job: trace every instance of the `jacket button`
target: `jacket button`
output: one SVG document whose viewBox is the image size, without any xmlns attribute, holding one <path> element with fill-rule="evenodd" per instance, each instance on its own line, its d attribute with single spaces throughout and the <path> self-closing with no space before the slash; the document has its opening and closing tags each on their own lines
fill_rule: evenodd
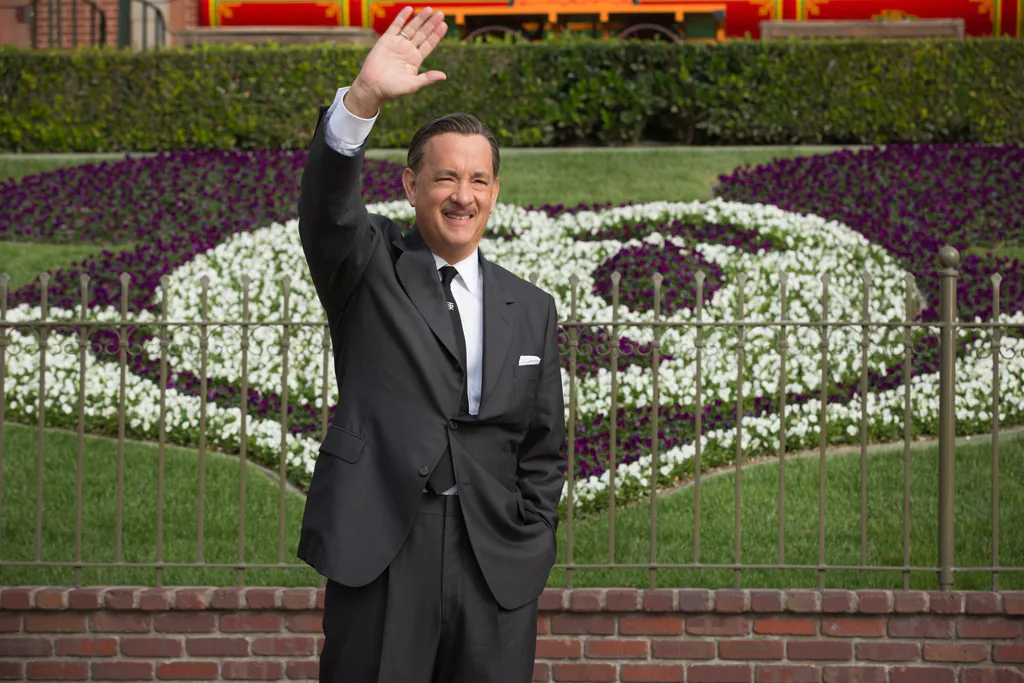
<svg viewBox="0 0 1024 683">
<path fill-rule="evenodd" d="M 425 466 L 424 466 L 419 469 L 419 474 L 422 476 L 426 476 L 428 475 L 430 471 L 429 467 Z"/>
<path fill-rule="evenodd" d="M 450 419 L 449 424 L 450 429 L 455 430 L 458 428 L 458 424 L 455 420 L 451 420 Z"/>
</svg>

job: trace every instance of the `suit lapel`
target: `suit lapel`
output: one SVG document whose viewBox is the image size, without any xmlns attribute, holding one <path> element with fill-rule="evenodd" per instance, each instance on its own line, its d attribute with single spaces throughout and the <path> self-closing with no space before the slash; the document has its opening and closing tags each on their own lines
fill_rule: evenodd
<svg viewBox="0 0 1024 683">
<path fill-rule="evenodd" d="M 494 390 L 511 346 L 513 327 L 511 323 L 512 313 L 510 306 L 514 301 L 513 297 L 506 291 L 499 279 L 496 267 L 486 260 L 481 251 L 480 263 L 483 274 L 483 318 L 484 322 L 483 343 L 483 366 L 480 413 L 482 413 L 488 398 Z"/>
<path fill-rule="evenodd" d="M 394 240 L 394 244 L 402 251 L 396 263 L 396 273 L 405 291 L 435 335 L 456 360 L 459 358 L 451 319 L 447 313 L 443 290 L 432 254 L 415 227 L 406 233 L 405 237 Z"/>
</svg>

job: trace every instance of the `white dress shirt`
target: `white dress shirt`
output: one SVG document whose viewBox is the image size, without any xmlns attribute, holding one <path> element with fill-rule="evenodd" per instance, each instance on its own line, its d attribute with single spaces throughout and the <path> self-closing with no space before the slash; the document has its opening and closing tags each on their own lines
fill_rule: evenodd
<svg viewBox="0 0 1024 683">
<path fill-rule="evenodd" d="M 452 281 L 452 291 L 458 307 L 466 342 L 467 364 L 467 390 L 470 414 L 478 415 L 481 393 L 483 348 L 483 280 L 479 262 L 478 248 L 471 255 L 458 263 L 450 264 L 438 255 L 433 253 L 439 282 L 441 279 L 440 268 L 446 265 L 453 265 L 459 273 Z M 342 154 L 352 156 L 364 144 L 377 117 L 366 119 L 354 115 L 344 105 L 343 98 L 349 87 L 339 88 L 333 102 L 325 115 L 325 140 L 329 147 Z M 454 488 L 444 493 L 456 493 Z"/>
</svg>

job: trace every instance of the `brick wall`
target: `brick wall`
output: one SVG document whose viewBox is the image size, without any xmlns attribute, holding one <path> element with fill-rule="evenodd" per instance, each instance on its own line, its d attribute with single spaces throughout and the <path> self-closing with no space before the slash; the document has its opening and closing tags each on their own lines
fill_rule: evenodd
<svg viewBox="0 0 1024 683">
<path fill-rule="evenodd" d="M 682 681 L 698 683 L 1024 683 L 1024 592 L 962 593 L 883 591 L 665 590 L 579 589 L 572 591 L 548 590 L 541 600 L 535 681 Z M 0 680 L 316 680 L 321 634 L 322 591 L 302 589 L 3 588 L 0 592 Z"/>
</svg>

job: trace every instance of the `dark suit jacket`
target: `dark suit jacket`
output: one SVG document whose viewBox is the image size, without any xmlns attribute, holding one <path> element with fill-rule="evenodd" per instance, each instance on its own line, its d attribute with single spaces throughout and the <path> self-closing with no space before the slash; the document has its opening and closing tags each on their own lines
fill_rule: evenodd
<svg viewBox="0 0 1024 683">
<path fill-rule="evenodd" d="M 528 603 L 542 593 L 556 554 L 557 505 L 564 483 L 565 461 L 561 454 L 565 431 L 555 303 L 549 294 L 482 257 L 484 323 L 482 394 L 479 415 L 459 417 L 461 388 L 466 379 L 433 257 L 414 227 L 404 236 L 390 219 L 367 212 L 361 197 L 361 170 L 365 148 L 351 158 L 338 153 L 324 143 L 324 126 L 318 125 L 303 175 L 299 208 L 299 232 L 312 279 L 328 317 L 340 402 L 318 456 L 307 499 L 297 555 L 331 580 L 350 586 L 366 585 L 379 575 L 396 555 L 412 526 L 428 476 L 450 445 L 469 541 L 498 604 L 509 609 Z M 518 366 L 521 355 L 539 356 L 541 364 Z"/>
</svg>

